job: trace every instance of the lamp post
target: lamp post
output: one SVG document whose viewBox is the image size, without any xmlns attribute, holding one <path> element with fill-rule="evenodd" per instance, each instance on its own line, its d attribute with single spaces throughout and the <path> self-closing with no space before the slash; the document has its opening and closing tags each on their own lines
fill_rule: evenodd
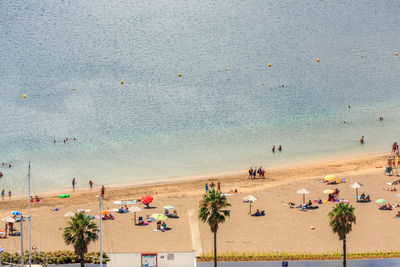
<svg viewBox="0 0 400 267">
<path fill-rule="evenodd" d="M 104 266 L 103 265 L 103 257 L 102 252 L 103 254 L 102 247 L 102 197 L 101 195 L 96 197 L 100 198 L 99 199 L 99 208 L 100 212 L 99 213 L 100 218 L 99 216 L 100 224 L 100 241 L 99 239 L 100 247 L 100 267 Z"/>
</svg>

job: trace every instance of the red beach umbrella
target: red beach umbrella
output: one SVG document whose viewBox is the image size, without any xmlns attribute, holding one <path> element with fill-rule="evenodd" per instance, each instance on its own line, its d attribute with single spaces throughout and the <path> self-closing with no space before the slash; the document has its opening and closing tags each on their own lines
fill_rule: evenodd
<svg viewBox="0 0 400 267">
<path fill-rule="evenodd" d="M 140 200 L 141 203 L 147 205 L 151 203 L 153 201 L 153 197 L 149 195 L 145 195 L 147 196 L 142 197 Z"/>
</svg>

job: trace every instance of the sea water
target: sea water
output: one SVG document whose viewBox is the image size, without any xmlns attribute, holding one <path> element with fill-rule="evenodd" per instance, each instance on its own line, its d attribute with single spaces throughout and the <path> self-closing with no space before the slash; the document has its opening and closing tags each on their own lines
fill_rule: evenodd
<svg viewBox="0 0 400 267">
<path fill-rule="evenodd" d="M 1 0 L 0 9 L 0 162 L 12 163 L 12 168 L 0 167 L 3 177 L 0 181 L 0 187 L 15 192 L 26 190 L 27 165 L 31 161 L 33 192 L 68 188 L 73 177 L 77 177 L 78 187 L 86 187 L 90 178 L 97 184 L 115 184 L 244 170 L 250 166 L 271 166 L 321 158 L 390 149 L 391 143 L 399 137 L 400 57 L 395 56 L 395 51 L 400 51 L 400 1 L 271 1 L 209 0 L 199 1 L 165 0 L 144 1 L 128 0 L 49 1 L 35 0 L 18 1 Z M 283 152 L 272 154 L 271 145 L 283 145 Z M 365 135 L 365 144 L 361 146 L 358 139 Z"/>
</svg>

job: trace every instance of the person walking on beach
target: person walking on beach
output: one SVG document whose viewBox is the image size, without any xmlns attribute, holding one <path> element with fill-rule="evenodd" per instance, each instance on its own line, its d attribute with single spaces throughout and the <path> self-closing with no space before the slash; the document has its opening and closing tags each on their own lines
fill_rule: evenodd
<svg viewBox="0 0 400 267">
<path fill-rule="evenodd" d="M 5 196 L 5 188 L 4 190 L 3 188 L 1 194 L 3 200 Z"/>
<path fill-rule="evenodd" d="M 90 189 L 92 189 L 93 183 L 90 179 L 89 183 Z"/>
<path fill-rule="evenodd" d="M 253 170 L 251 166 L 249 169 L 249 179 L 251 179 L 252 178 Z"/>
<path fill-rule="evenodd" d="M 257 168 L 255 167 L 254 166 L 253 173 L 253 179 L 257 178 L 256 177 L 256 172 Z"/>
<path fill-rule="evenodd" d="M 209 189 L 208 186 L 207 182 L 205 185 L 205 192 L 207 193 Z"/>
<path fill-rule="evenodd" d="M 101 190 L 101 197 L 104 198 L 105 193 L 105 189 L 104 185 L 102 185 Z"/>
<path fill-rule="evenodd" d="M 76 180 L 74 177 L 72 180 L 73 191 L 75 188 Z"/>
<path fill-rule="evenodd" d="M 280 144 L 278 147 L 279 152 L 280 151 L 282 151 L 282 146 Z"/>
<path fill-rule="evenodd" d="M 12 194 L 11 190 L 9 190 L 8 193 L 9 198 L 11 198 Z"/>
<path fill-rule="evenodd" d="M 218 180 L 217 185 L 218 192 L 219 191 L 221 191 L 220 186 L 220 182 Z"/>
</svg>

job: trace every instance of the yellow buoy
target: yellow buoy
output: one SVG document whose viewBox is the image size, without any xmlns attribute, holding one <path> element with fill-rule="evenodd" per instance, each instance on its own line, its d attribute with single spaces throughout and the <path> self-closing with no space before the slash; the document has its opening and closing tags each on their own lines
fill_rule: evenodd
<svg viewBox="0 0 400 267">
<path fill-rule="evenodd" d="M 316 60 L 318 63 L 320 61 L 318 57 Z"/>
<path fill-rule="evenodd" d="M 26 98 L 28 96 L 25 94 L 24 93 L 23 98 Z"/>
<path fill-rule="evenodd" d="M 76 88 L 73 88 L 73 91 L 76 91 Z"/>
<path fill-rule="evenodd" d="M 179 73 L 178 76 L 181 77 L 182 75 L 183 74 Z"/>
<path fill-rule="evenodd" d="M 226 71 L 228 71 L 228 68 L 225 68 Z"/>
<path fill-rule="evenodd" d="M 268 67 L 271 67 L 273 65 L 270 63 L 269 62 Z"/>
<path fill-rule="evenodd" d="M 395 52 L 395 56 L 398 56 L 398 52 Z"/>
<path fill-rule="evenodd" d="M 119 82 L 122 84 L 124 84 L 124 81 L 122 80 Z"/>
</svg>

